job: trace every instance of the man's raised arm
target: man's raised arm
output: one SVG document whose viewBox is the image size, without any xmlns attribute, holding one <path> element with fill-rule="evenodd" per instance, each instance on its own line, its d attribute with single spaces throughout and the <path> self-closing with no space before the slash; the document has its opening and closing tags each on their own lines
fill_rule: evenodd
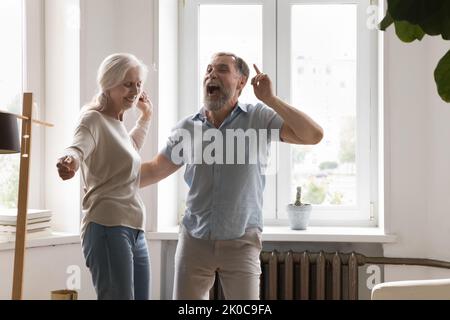
<svg viewBox="0 0 450 320">
<path fill-rule="evenodd" d="M 305 113 L 291 106 L 274 95 L 271 81 L 267 74 L 261 73 L 259 69 L 254 65 L 257 75 L 252 79 L 251 83 L 253 86 L 256 97 L 274 110 L 284 121 L 283 125 L 280 132 L 280 137 L 283 142 L 295 144 L 317 144 L 323 139 L 323 129 Z"/>
</svg>

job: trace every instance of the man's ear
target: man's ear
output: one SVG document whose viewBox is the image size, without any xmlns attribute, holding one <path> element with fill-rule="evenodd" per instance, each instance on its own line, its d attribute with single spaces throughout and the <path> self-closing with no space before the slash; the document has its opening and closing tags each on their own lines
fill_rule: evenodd
<svg viewBox="0 0 450 320">
<path fill-rule="evenodd" d="M 248 77 L 242 76 L 241 75 L 240 80 L 238 84 L 238 88 L 241 92 L 245 86 L 248 79 Z"/>
</svg>

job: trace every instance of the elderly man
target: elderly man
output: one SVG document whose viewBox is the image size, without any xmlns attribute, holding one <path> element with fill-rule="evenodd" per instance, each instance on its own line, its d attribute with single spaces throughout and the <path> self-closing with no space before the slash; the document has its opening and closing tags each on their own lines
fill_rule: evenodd
<svg viewBox="0 0 450 320">
<path fill-rule="evenodd" d="M 186 169 L 184 177 L 189 189 L 175 257 L 174 299 L 208 299 L 208 293 L 214 282 L 217 270 L 226 299 L 259 299 L 261 235 L 263 225 L 262 208 L 265 180 L 261 148 L 275 140 L 295 144 L 318 144 L 323 136 L 323 129 L 303 112 L 289 105 L 274 95 L 270 78 L 254 65 L 257 74 L 251 81 L 255 95 L 263 104 L 250 105 L 241 103 L 238 99 L 249 77 L 249 68 L 243 59 L 231 53 L 216 53 L 207 68 L 203 83 L 204 105 L 197 113 L 184 119 L 178 123 L 164 148 L 152 161 L 144 163 L 141 168 L 141 187 L 158 182 L 186 164 Z M 246 144 L 250 137 L 257 139 L 257 147 Z M 239 137 L 244 140 L 233 143 Z M 245 135 L 234 134 L 245 131 Z"/>
</svg>

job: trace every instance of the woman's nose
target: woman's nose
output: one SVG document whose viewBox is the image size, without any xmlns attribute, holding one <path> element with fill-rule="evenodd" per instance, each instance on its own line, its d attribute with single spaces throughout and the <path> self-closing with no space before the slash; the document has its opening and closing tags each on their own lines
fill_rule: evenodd
<svg viewBox="0 0 450 320">
<path fill-rule="evenodd" d="M 131 88 L 131 92 L 135 94 L 137 94 L 139 92 L 139 88 L 136 84 L 136 86 L 132 86 Z"/>
</svg>

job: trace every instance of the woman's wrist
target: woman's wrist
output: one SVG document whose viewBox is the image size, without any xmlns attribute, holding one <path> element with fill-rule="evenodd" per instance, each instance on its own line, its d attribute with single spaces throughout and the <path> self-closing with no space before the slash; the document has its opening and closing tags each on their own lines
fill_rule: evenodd
<svg viewBox="0 0 450 320">
<path fill-rule="evenodd" d="M 142 113 L 139 119 L 139 120 L 143 121 L 148 122 L 151 120 L 152 113 L 151 112 L 145 113 L 147 112 L 143 113 Z"/>
<path fill-rule="evenodd" d="M 142 114 L 139 118 L 138 121 L 139 124 L 144 125 L 148 125 L 150 123 L 151 119 L 151 114 L 149 115 Z"/>
</svg>

